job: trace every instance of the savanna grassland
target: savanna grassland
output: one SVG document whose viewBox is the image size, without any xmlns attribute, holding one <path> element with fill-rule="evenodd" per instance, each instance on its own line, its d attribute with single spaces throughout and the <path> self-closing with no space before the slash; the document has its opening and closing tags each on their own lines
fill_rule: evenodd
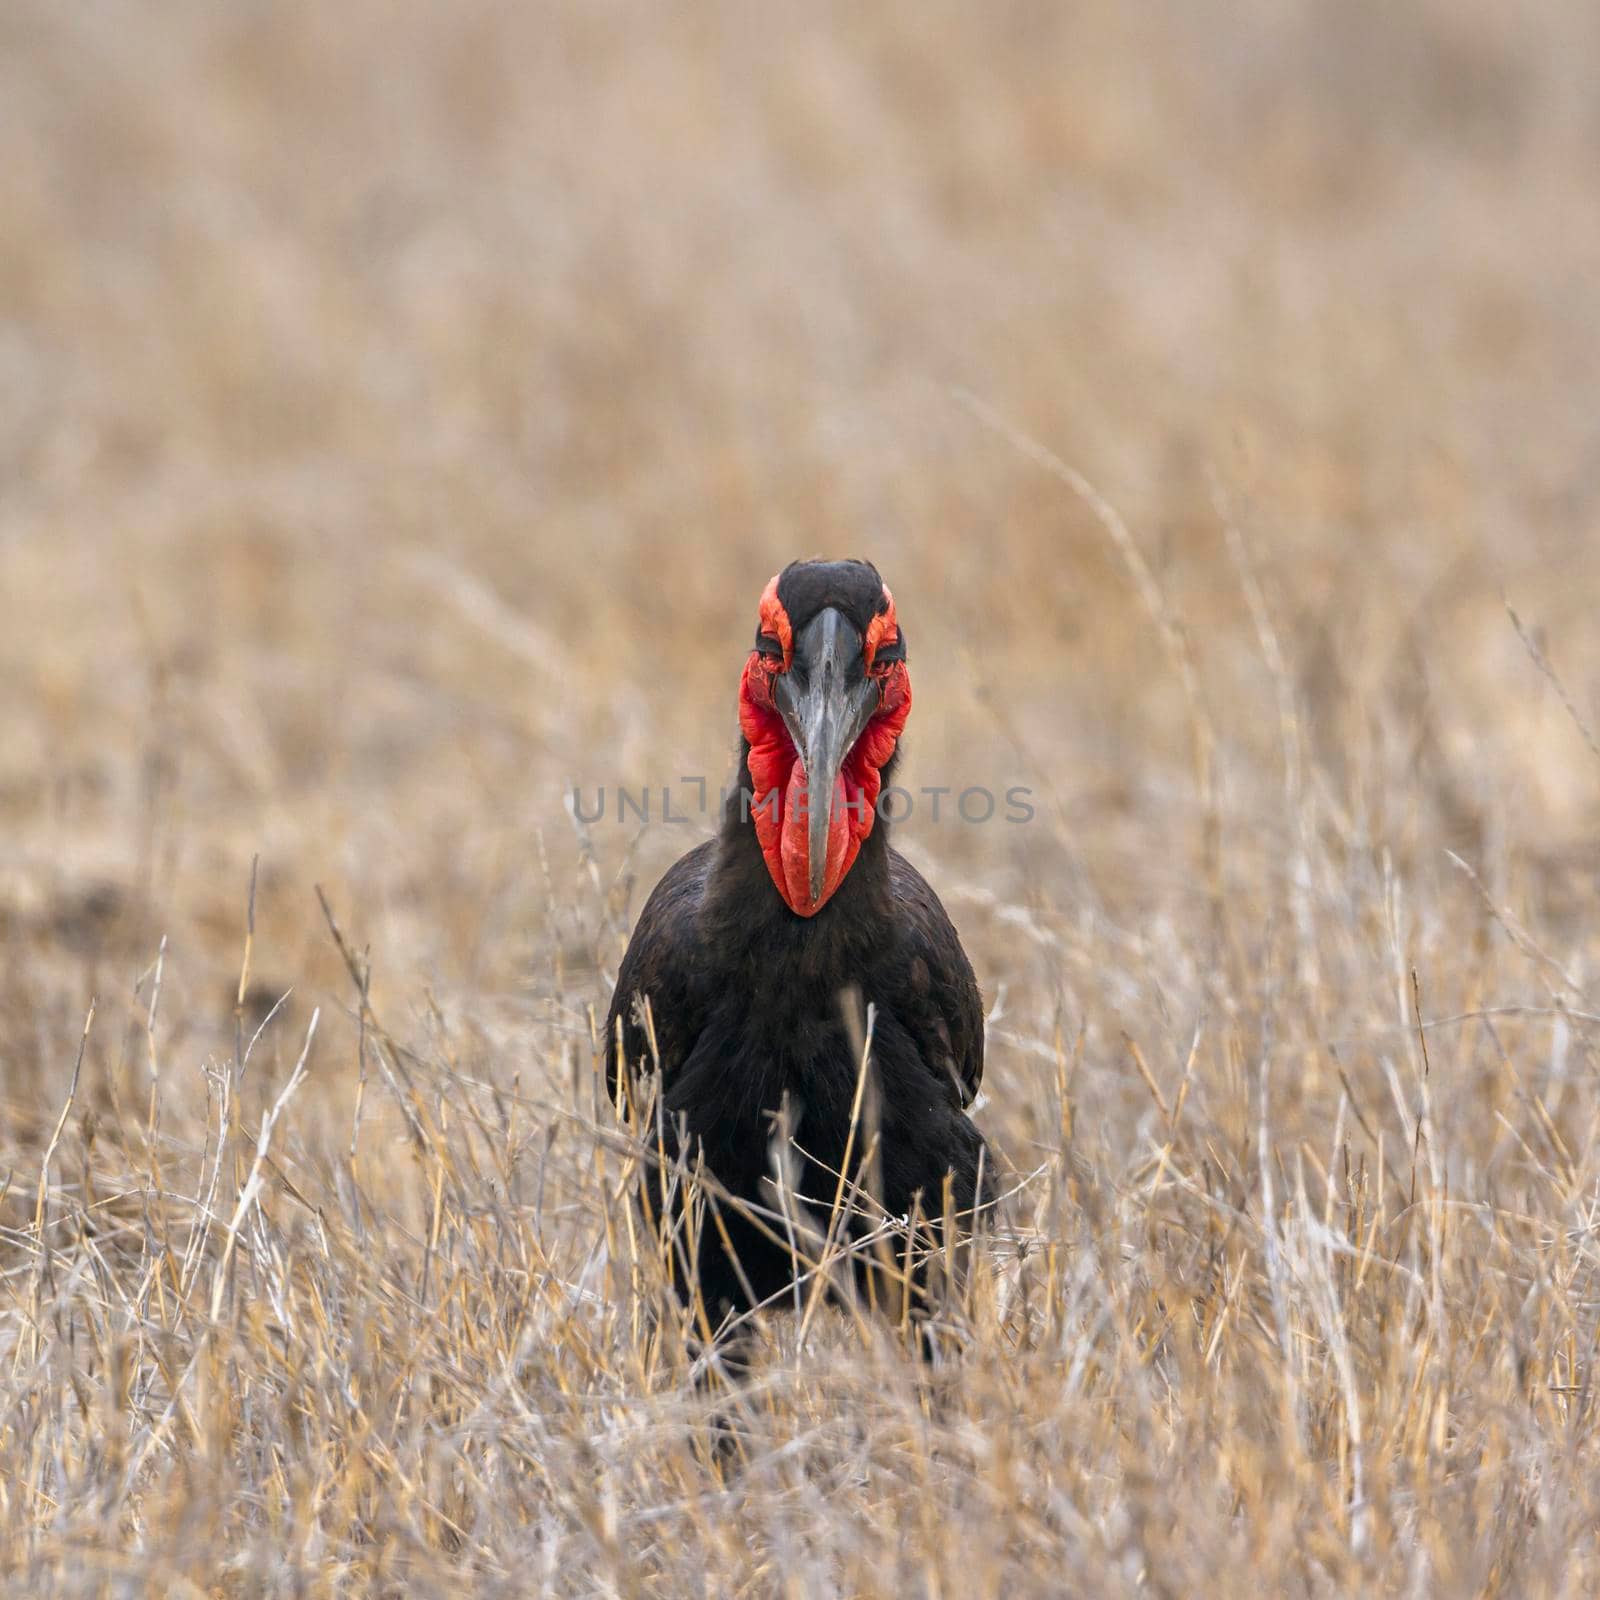
<svg viewBox="0 0 1600 1600">
<path fill-rule="evenodd" d="M 11 1595 L 1173 1596 L 1250 1593 L 1583 1596 L 1600 1591 L 1600 747 L 1600 11 L 1562 3 L 1004 4 L 162 5 L 19 0 L 0 14 L 0 1580 Z M 895 838 L 941 890 L 990 1006 L 983 1125 L 1011 1190 L 1006 1220 L 940 1314 L 951 1350 L 929 1371 L 882 1320 L 780 1317 L 735 1400 L 695 1382 L 695 1354 L 624 1200 L 634 1157 L 596 1089 L 594 1029 L 643 894 L 708 824 L 679 778 L 730 776 L 736 684 L 764 580 L 797 554 L 869 555 L 895 590 L 916 684 L 904 783 L 1032 791 L 1031 821 L 964 824 L 925 798 Z M 666 786 L 686 821 L 615 820 L 615 787 Z M 738 1448 L 711 1448 L 713 1412 L 733 1404 Z"/>
</svg>

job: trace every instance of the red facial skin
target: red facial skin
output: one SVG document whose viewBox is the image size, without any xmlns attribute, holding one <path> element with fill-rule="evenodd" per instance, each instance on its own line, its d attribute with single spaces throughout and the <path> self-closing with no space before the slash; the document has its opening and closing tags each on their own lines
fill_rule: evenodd
<svg viewBox="0 0 1600 1600">
<path fill-rule="evenodd" d="M 775 679 L 792 664 L 792 627 L 776 592 L 776 577 L 763 594 L 759 611 L 762 629 L 784 647 L 781 662 L 754 649 L 742 670 L 738 720 L 750 747 L 749 766 L 753 786 L 752 815 L 764 857 L 779 893 L 797 916 L 813 917 L 838 889 L 875 824 L 882 769 L 893 754 L 910 711 L 911 686 L 905 661 L 874 663 L 878 645 L 898 639 L 893 599 L 885 585 L 886 610 L 873 617 L 864 636 L 867 672 L 879 684 L 879 707 L 844 760 L 830 803 L 826 867 L 820 897 L 810 900 L 806 773 L 774 700 Z"/>
</svg>

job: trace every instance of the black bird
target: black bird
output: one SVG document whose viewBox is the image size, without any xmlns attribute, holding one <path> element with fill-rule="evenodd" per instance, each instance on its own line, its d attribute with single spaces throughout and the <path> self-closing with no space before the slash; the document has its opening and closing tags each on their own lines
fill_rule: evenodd
<svg viewBox="0 0 1600 1600">
<path fill-rule="evenodd" d="M 670 1255 L 675 1289 L 687 1299 L 698 1288 L 710 1321 L 784 1296 L 796 1279 L 796 1262 L 773 1182 L 776 1134 L 791 1188 L 825 1234 L 847 1158 L 882 1205 L 843 1230 L 857 1236 L 875 1217 L 941 1219 L 948 1213 L 969 1223 L 988 1198 L 990 1165 L 983 1139 L 967 1115 L 983 1074 L 983 1011 L 972 969 L 942 904 L 923 876 L 888 844 L 888 822 L 876 803 L 892 772 L 911 701 L 905 639 L 890 592 L 869 562 L 793 562 L 767 584 L 739 689 L 740 758 L 737 788 L 726 799 L 719 835 L 682 856 L 650 894 L 621 965 L 606 1030 L 607 1085 L 620 1105 L 642 1087 L 640 1075 L 660 1066 L 657 1128 L 670 1159 L 703 1160 L 724 1198 L 687 1244 L 682 1231 Z M 873 1006 L 870 1113 L 877 1137 L 853 1125 L 866 1005 Z M 659 1168 L 640 1185 L 653 1210 L 664 1188 Z"/>
</svg>

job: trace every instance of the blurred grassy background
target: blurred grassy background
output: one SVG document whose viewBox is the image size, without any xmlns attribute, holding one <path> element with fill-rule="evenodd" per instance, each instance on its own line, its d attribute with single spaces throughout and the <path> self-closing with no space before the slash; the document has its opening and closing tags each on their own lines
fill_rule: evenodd
<svg viewBox="0 0 1600 1600">
<path fill-rule="evenodd" d="M 283 1082 L 313 1004 L 325 1013 L 295 1140 L 313 1164 L 345 1144 L 356 1073 L 347 991 L 311 888 L 320 882 L 373 962 L 375 1002 L 394 1026 L 463 1028 L 480 1076 L 567 1096 L 641 894 L 701 826 L 573 829 L 567 789 L 729 774 L 737 677 L 763 582 L 794 555 L 866 555 L 885 573 L 909 632 L 916 693 L 907 782 L 1032 786 L 1040 812 L 1028 827 L 909 824 L 896 838 L 935 877 L 994 1002 L 986 1127 L 1024 1170 L 1060 1144 L 1041 1096 L 1055 1042 L 1086 1030 L 1080 1096 L 1106 1170 L 1147 1152 L 1149 1100 L 1121 1040 L 1181 1065 L 1196 1023 L 1303 1042 L 1282 1112 L 1324 1138 L 1341 1088 L 1317 1042 L 1398 1027 L 1408 963 L 1431 1010 L 1549 999 L 1547 969 L 1492 922 L 1454 849 L 1582 995 L 1594 967 L 1600 764 L 1506 615 L 1509 600 L 1590 726 L 1600 719 L 1600 11 L 1588 3 L 1415 3 L 710 5 L 10 4 L 0 20 L 0 1076 L 24 1221 L 90 995 L 101 996 L 81 1098 L 107 1117 L 144 1100 L 139 1056 L 152 962 L 167 938 L 159 1044 L 174 1163 L 199 1160 L 207 1060 L 231 1053 L 251 859 L 261 859 L 248 1022 L 291 986 L 249 1105 Z M 1106 528 L 1026 442 L 1082 472 L 1125 518 L 1195 668 L 1192 695 Z M 1503 1157 L 1492 1106 L 1461 1095 L 1459 1187 Z M 1355 1046 L 1350 1070 L 1386 1101 L 1382 1062 Z M 1555 1113 L 1584 1128 L 1590 1086 Z"/>
</svg>

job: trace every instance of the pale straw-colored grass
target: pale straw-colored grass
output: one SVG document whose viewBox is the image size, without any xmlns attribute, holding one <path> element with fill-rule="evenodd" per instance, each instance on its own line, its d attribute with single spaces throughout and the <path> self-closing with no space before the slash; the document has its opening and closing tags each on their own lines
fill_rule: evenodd
<svg viewBox="0 0 1600 1600">
<path fill-rule="evenodd" d="M 1600 315 L 1592 6 L 1206 6 L 218 7 L 21 4 L 0 31 L 0 1582 L 15 1595 L 1551 1595 L 1600 1591 L 1597 1434 L 1600 718 Z M 940 1277 L 937 1362 L 907 1353 L 900 1309 L 832 1306 L 809 1277 L 733 1392 L 716 1383 L 629 1199 L 641 1153 L 600 1092 L 594 1042 L 630 923 L 658 872 L 707 829 L 681 776 L 726 780 L 737 675 L 766 576 L 800 553 L 871 555 L 894 587 L 916 683 L 906 783 L 1031 790 L 1031 822 L 932 820 L 929 795 L 898 835 L 956 917 L 990 1006 L 983 1124 L 1009 1201 L 967 1269 Z M 684 823 L 575 819 L 570 785 L 672 787 Z M 772 1224 L 832 1271 L 844 1233 L 779 1196 Z"/>
</svg>

